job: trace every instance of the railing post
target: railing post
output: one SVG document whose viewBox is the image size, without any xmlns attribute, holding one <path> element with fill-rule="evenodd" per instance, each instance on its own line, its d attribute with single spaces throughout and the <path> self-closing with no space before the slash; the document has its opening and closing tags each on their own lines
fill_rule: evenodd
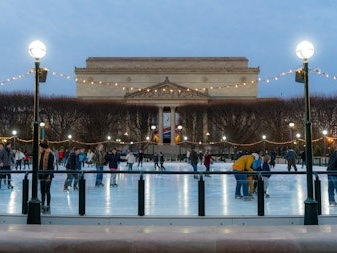
<svg viewBox="0 0 337 253">
<path fill-rule="evenodd" d="M 84 172 L 82 172 L 80 176 L 79 183 L 79 215 L 85 215 L 86 197 L 85 187 L 86 185 L 86 180 L 84 178 Z"/>
<path fill-rule="evenodd" d="M 28 176 L 29 172 L 26 172 L 24 178 L 22 182 L 22 214 L 27 214 L 28 212 L 28 205 L 29 187 L 29 183 Z"/>
<path fill-rule="evenodd" d="M 321 200 L 321 182 L 319 178 L 317 173 L 313 173 L 315 174 L 315 200 L 317 201 L 318 205 L 317 207 L 318 215 L 321 215 L 322 211 Z"/>
<path fill-rule="evenodd" d="M 201 216 L 205 216 L 205 183 L 203 179 L 203 175 L 201 173 L 198 183 L 198 215 Z"/>
<path fill-rule="evenodd" d="M 141 172 L 140 177 L 138 183 L 138 215 L 140 216 L 144 216 L 145 212 L 145 191 L 143 175 Z"/>
<path fill-rule="evenodd" d="M 264 182 L 263 182 L 261 174 L 259 174 L 258 177 L 257 187 L 258 191 L 257 197 L 258 197 L 257 203 L 258 205 L 258 216 L 264 216 Z"/>
</svg>

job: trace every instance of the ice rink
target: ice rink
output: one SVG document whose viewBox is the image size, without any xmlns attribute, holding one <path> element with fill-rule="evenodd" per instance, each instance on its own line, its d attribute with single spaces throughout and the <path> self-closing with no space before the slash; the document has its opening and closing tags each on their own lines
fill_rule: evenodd
<svg viewBox="0 0 337 253">
<path fill-rule="evenodd" d="M 198 180 L 194 179 L 193 175 L 183 174 L 160 174 L 144 174 L 145 186 L 145 216 L 198 216 Z M 110 188 L 110 174 L 105 174 L 103 179 L 104 187 L 95 188 L 95 180 L 96 174 L 89 173 L 85 175 L 86 181 L 86 215 L 101 216 L 133 216 L 138 215 L 138 186 L 139 174 L 117 174 L 118 187 Z M 209 177 L 204 177 L 205 183 L 205 216 L 236 216 L 257 215 L 257 195 L 253 201 L 245 201 L 234 198 L 234 193 L 236 181 L 233 175 L 226 175 L 214 174 Z M 305 174 L 298 175 L 294 174 L 276 174 L 271 176 L 268 190 L 270 198 L 265 199 L 265 216 L 271 215 L 278 215 L 283 216 L 304 214 L 304 202 L 307 197 L 306 178 Z M 51 207 L 51 214 L 58 216 L 70 215 L 79 216 L 79 193 L 71 189 L 67 192 L 63 192 L 63 185 L 67 174 L 58 174 L 53 178 L 51 190 L 52 194 Z M 22 181 L 25 174 L 12 174 L 12 183 L 14 189 L 10 190 L 2 184 L 2 188 L 0 192 L 0 214 L 21 214 L 22 208 Z M 322 215 L 337 215 L 337 207 L 328 207 L 327 176 L 323 174 L 318 176 L 321 181 Z M 181 162 L 165 162 L 166 171 L 173 172 L 192 171 L 191 165 Z M 211 171 L 217 172 L 222 171 L 231 171 L 231 163 L 216 162 L 211 165 Z M 135 164 L 132 171 L 153 171 L 153 163 L 144 163 L 142 168 L 138 169 Z M 277 164 L 273 171 L 287 171 L 286 164 Z M 313 166 L 313 171 L 325 171 L 326 167 Z M 84 166 L 83 171 L 92 171 L 96 168 Z M 126 171 L 125 163 L 120 163 L 120 171 Z M 198 165 L 198 170 L 203 172 L 206 168 L 202 165 Z M 31 173 L 29 177 L 29 190 L 31 194 Z M 298 171 L 306 171 L 300 165 L 298 165 Z M 61 165 L 58 170 L 65 170 Z"/>
</svg>

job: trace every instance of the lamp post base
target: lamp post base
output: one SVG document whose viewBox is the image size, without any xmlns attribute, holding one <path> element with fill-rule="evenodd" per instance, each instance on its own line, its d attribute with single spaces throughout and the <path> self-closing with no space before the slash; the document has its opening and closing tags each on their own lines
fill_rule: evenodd
<svg viewBox="0 0 337 253">
<path fill-rule="evenodd" d="M 305 206 L 305 210 L 304 225 L 318 225 L 318 203 L 316 200 L 310 199 L 306 199 L 304 202 Z"/>
<path fill-rule="evenodd" d="M 40 205 L 41 203 L 39 199 L 31 199 L 28 203 L 28 209 L 27 224 L 41 224 L 41 209 Z"/>
</svg>

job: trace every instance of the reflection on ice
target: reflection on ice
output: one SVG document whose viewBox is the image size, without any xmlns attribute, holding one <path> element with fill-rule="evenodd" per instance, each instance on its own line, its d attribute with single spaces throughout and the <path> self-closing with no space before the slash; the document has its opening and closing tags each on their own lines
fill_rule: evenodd
<svg viewBox="0 0 337 253">
<path fill-rule="evenodd" d="M 145 215 L 162 216 L 198 216 L 198 180 L 194 179 L 193 175 L 157 174 L 145 174 Z M 118 187 L 110 188 L 110 174 L 104 174 L 104 187 L 94 188 L 95 173 L 86 174 L 86 215 L 118 216 L 131 216 L 138 215 L 138 174 L 121 174 L 117 176 Z M 209 177 L 203 177 L 205 181 L 205 216 L 228 216 L 257 215 L 257 197 L 252 201 L 246 201 L 234 199 L 235 180 L 233 175 L 224 175 L 214 174 Z M 265 199 L 265 215 L 304 215 L 304 202 L 307 196 L 306 183 L 306 175 L 271 175 L 269 189 L 270 198 Z M 56 215 L 78 215 L 78 191 L 63 192 L 63 185 L 66 174 L 55 174 L 52 184 L 51 214 Z M 12 191 L 3 187 L 0 191 L 0 214 L 20 214 L 22 210 L 22 180 L 25 174 L 12 174 L 12 182 L 15 187 Z M 327 184 L 327 175 L 320 175 L 322 198 L 322 215 L 337 214 L 337 207 L 328 207 Z M 191 165 L 185 163 L 167 162 L 166 167 L 167 171 L 192 171 Z M 211 167 L 211 171 L 228 171 L 232 168 L 230 163 L 214 163 Z M 273 171 L 287 171 L 286 164 L 278 164 Z M 153 169 L 153 163 L 144 163 L 142 170 L 148 171 Z M 314 171 L 325 171 L 325 167 L 314 166 Z M 120 169 L 125 170 L 125 164 L 121 163 Z M 204 171 L 204 166 L 198 165 L 198 169 Z M 85 167 L 84 170 L 93 170 L 94 168 Z M 31 174 L 29 189 L 31 190 Z"/>
</svg>

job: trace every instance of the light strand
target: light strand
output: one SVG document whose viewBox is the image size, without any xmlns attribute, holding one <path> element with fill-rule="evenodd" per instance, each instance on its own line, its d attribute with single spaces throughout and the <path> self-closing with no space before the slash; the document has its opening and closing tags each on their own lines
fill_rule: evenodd
<svg viewBox="0 0 337 253">
<path fill-rule="evenodd" d="M 5 79 L 7 80 L 0 81 L 0 86 L 2 86 L 6 84 L 7 83 L 9 83 L 23 78 L 34 73 L 34 70 L 29 70 L 31 71 L 27 71 L 25 74 L 17 75 L 19 76 L 14 76 L 10 78 Z"/>
<path fill-rule="evenodd" d="M 213 145 L 226 144 L 234 146 L 238 146 L 245 147 L 258 145 L 264 143 L 262 142 L 268 143 L 274 145 L 287 145 L 292 144 L 297 141 L 300 142 L 305 142 L 305 140 L 303 139 L 297 139 L 286 141 L 278 142 L 269 140 L 265 139 L 267 140 L 262 140 L 250 143 L 238 143 L 227 141 L 223 141 L 223 140 L 216 142 L 196 142 L 186 141 L 180 142 L 177 144 L 182 144 L 186 143 L 196 145 Z M 128 142 L 118 141 L 111 141 L 113 140 L 108 141 L 88 142 L 83 142 L 75 140 L 70 139 L 72 140 L 66 139 L 68 140 L 54 141 L 47 141 L 51 144 L 60 144 L 69 142 L 72 143 L 76 143 L 82 145 L 89 146 L 101 144 L 106 144 L 127 145 L 140 144 L 147 143 L 147 142 L 151 143 L 153 142 L 145 141 L 132 141 Z M 33 138 L 28 140 L 19 138 L 15 136 L 8 136 L 10 137 L 2 136 L 4 137 L 0 137 L 1 141 L 6 142 L 16 138 L 15 140 L 19 142 L 28 143 L 33 142 Z M 319 138 L 315 139 L 312 140 L 313 143 L 318 142 L 324 140 L 324 136 Z M 337 137 L 332 137 L 326 136 L 325 138 L 329 138 L 333 140 L 337 140 Z"/>
<path fill-rule="evenodd" d="M 240 83 L 238 82 L 224 84 L 214 83 L 210 83 L 207 87 L 189 88 L 172 89 L 168 90 L 162 89 L 161 92 L 171 93 L 176 92 L 181 93 L 183 89 L 186 92 L 197 91 L 201 92 L 205 92 L 208 90 L 213 90 L 229 88 L 238 88 L 242 86 L 248 86 L 255 85 L 259 83 L 264 83 L 269 84 L 274 81 L 278 81 L 282 78 L 288 75 L 295 73 L 298 69 L 294 69 L 283 72 L 273 77 L 263 78 L 259 78 L 256 80 L 249 81 Z M 124 91 L 127 90 L 132 92 L 137 91 L 156 92 L 160 91 L 157 89 L 145 88 L 138 86 L 129 86 L 127 81 L 123 82 L 118 82 L 110 81 L 112 82 L 100 81 L 96 81 L 91 79 L 81 79 L 74 76 L 49 70 L 53 76 L 57 76 L 69 80 L 75 80 L 76 83 L 86 85 L 103 85 L 121 89 Z M 1 87 L 6 84 L 23 78 L 36 72 L 32 69 L 24 74 L 12 77 L 7 79 L 0 82 Z M 337 75 L 333 75 L 325 72 L 318 68 L 314 68 L 309 71 L 330 79 L 337 80 Z M 200 83 L 204 84 L 204 82 L 193 82 L 196 84 Z M 149 82 L 136 82 L 140 84 Z"/>
</svg>

